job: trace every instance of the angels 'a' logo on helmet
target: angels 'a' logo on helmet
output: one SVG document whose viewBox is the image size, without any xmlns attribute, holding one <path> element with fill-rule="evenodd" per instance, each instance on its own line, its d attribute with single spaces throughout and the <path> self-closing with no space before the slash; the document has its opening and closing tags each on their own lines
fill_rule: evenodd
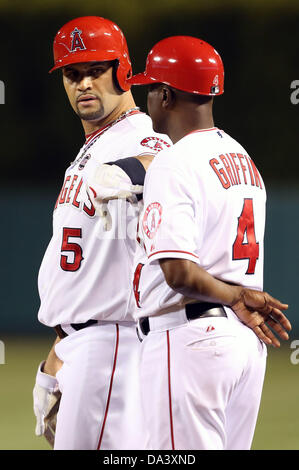
<svg viewBox="0 0 299 470">
<path fill-rule="evenodd" d="M 81 37 L 82 31 L 80 30 L 76 27 L 71 33 L 70 35 L 72 38 L 71 48 L 70 50 L 71 52 L 75 52 L 77 49 L 82 50 L 86 50 L 83 40 Z"/>
<path fill-rule="evenodd" d="M 162 211 L 162 207 L 158 202 L 154 202 L 154 203 L 149 204 L 145 211 L 143 219 L 143 229 L 147 237 L 151 239 L 154 237 L 160 225 L 161 221 Z"/>
</svg>

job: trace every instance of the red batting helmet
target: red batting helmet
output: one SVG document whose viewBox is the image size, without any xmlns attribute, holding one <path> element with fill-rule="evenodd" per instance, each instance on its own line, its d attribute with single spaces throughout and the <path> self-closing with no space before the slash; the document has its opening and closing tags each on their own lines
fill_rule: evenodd
<svg viewBox="0 0 299 470">
<path fill-rule="evenodd" d="M 187 36 L 173 36 L 160 41 L 152 48 L 147 57 L 145 72 L 136 75 L 129 79 L 127 83 L 138 85 L 158 83 L 164 83 L 175 88 L 186 92 L 209 96 L 219 95 L 224 92 L 224 70 L 222 61 L 220 56 L 214 48 L 206 42 L 198 38 Z"/>
<path fill-rule="evenodd" d="M 58 32 L 55 37 L 53 46 L 54 60 L 54 66 L 50 71 L 72 64 L 85 62 L 118 60 L 118 65 L 116 71 L 116 77 L 121 90 L 126 91 L 130 89 L 130 85 L 126 80 L 132 76 L 132 69 L 126 40 L 120 28 L 113 22 L 105 18 L 93 16 L 85 16 L 70 21 L 63 26 Z"/>
</svg>

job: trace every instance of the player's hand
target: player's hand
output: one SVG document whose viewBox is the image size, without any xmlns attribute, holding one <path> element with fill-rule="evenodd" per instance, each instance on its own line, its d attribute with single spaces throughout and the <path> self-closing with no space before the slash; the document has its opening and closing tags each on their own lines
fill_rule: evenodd
<svg viewBox="0 0 299 470">
<path fill-rule="evenodd" d="M 138 194 L 142 194 L 143 190 L 143 186 L 139 185 L 133 185 L 129 176 L 117 165 L 100 164 L 94 174 L 89 177 L 87 181 L 87 191 L 96 210 L 98 205 L 113 199 L 129 199 Z"/>
<path fill-rule="evenodd" d="M 36 423 L 35 434 L 38 436 L 45 434 L 47 429 L 47 421 L 53 417 L 53 409 L 55 409 L 55 414 L 57 411 L 60 398 L 61 394 L 58 388 L 58 383 L 56 378 L 41 371 L 41 369 L 44 363 L 43 361 L 39 366 L 36 377 L 36 382 L 33 391 L 33 405 L 34 413 L 36 417 Z"/>
<path fill-rule="evenodd" d="M 280 343 L 275 334 L 285 341 L 289 339 L 287 332 L 291 330 L 291 325 L 289 321 L 282 311 L 287 309 L 288 305 L 281 302 L 267 293 L 249 289 L 241 289 L 239 298 L 231 307 L 241 321 L 253 330 L 260 339 L 267 344 L 271 344 L 275 347 L 279 347 Z"/>
<path fill-rule="evenodd" d="M 56 377 L 51 376 L 42 372 L 43 361 L 39 366 L 36 377 L 36 380 L 33 391 L 33 405 L 34 413 L 36 417 L 36 423 L 35 434 L 38 436 L 43 435 L 45 430 L 45 426 L 44 417 L 48 414 L 50 406 L 51 398 L 51 394 L 58 390 L 58 383 Z"/>
</svg>

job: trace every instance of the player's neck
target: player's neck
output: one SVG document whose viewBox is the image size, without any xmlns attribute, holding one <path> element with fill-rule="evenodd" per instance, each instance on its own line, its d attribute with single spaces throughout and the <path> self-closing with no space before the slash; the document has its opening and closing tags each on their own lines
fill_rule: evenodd
<svg viewBox="0 0 299 470">
<path fill-rule="evenodd" d="M 177 113 L 173 113 L 172 117 L 173 118 L 169 120 L 167 133 L 171 139 L 173 143 L 177 142 L 186 135 L 196 130 L 200 130 L 212 128 L 214 127 L 214 121 L 211 107 L 201 106 L 195 109 L 189 109 L 186 107 Z"/>
<path fill-rule="evenodd" d="M 123 95 L 123 98 L 115 108 L 106 116 L 102 119 L 91 121 L 80 120 L 84 129 L 85 135 L 91 134 L 97 130 L 102 128 L 116 120 L 123 114 L 131 109 L 136 107 L 135 102 L 131 93 L 127 93 Z"/>
<path fill-rule="evenodd" d="M 211 119 L 199 120 L 195 120 L 192 122 L 186 122 L 186 117 L 185 119 L 179 120 L 172 125 L 167 132 L 173 143 L 177 142 L 185 136 L 190 133 L 196 130 L 210 129 L 214 127 L 214 122 L 213 118 Z"/>
</svg>

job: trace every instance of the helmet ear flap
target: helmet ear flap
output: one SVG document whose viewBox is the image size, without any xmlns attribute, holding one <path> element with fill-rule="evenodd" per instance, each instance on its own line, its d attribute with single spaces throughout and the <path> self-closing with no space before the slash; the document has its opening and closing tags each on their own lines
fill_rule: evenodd
<svg viewBox="0 0 299 470">
<path fill-rule="evenodd" d="M 127 83 L 127 80 L 131 78 L 132 76 L 132 70 L 131 66 L 127 63 L 122 63 L 117 59 L 115 62 L 113 73 L 114 79 L 117 86 L 120 90 L 120 91 L 124 92 L 130 90 L 131 86 L 131 84 Z"/>
<path fill-rule="evenodd" d="M 120 85 L 118 77 L 118 74 L 119 62 L 116 58 L 113 63 L 113 69 L 112 71 L 113 81 L 117 89 L 121 92 L 123 92 L 123 90 Z"/>
</svg>

